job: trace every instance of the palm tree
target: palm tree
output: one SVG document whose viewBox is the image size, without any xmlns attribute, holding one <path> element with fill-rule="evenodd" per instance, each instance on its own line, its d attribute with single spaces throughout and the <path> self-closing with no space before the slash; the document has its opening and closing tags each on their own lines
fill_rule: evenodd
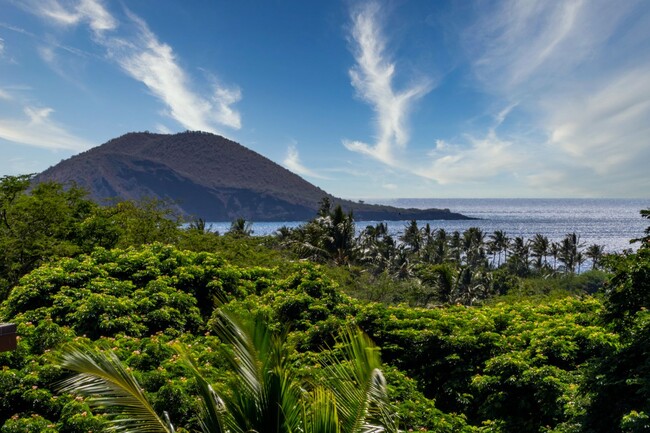
<svg viewBox="0 0 650 433">
<path fill-rule="evenodd" d="M 485 234 L 479 227 L 471 227 L 463 233 L 462 242 L 462 246 L 465 257 L 466 263 L 468 265 L 472 268 L 474 268 L 486 265 L 485 246 Z"/>
<path fill-rule="evenodd" d="M 330 235 L 326 241 L 326 248 L 332 256 L 335 263 L 339 265 L 346 264 L 351 260 L 353 252 L 355 229 L 354 218 L 352 212 L 346 215 L 340 205 L 337 205 L 330 217 L 331 222 L 330 231 Z"/>
<path fill-rule="evenodd" d="M 468 266 L 463 266 L 458 270 L 454 284 L 450 296 L 450 302 L 459 303 L 466 305 L 472 305 L 479 300 L 484 299 L 490 296 L 491 288 L 491 273 L 483 268 L 473 269 Z"/>
<path fill-rule="evenodd" d="M 566 272 L 574 273 L 575 269 L 578 264 L 578 257 L 579 249 L 583 247 L 583 245 L 580 241 L 580 237 L 574 232 L 566 235 L 560 243 L 560 249 L 558 257 L 560 261 L 564 264 Z"/>
<path fill-rule="evenodd" d="M 355 255 L 360 262 L 372 268 L 374 273 L 378 274 L 384 271 L 389 265 L 394 254 L 395 242 L 388 232 L 388 228 L 387 223 L 378 223 L 374 226 L 370 225 L 365 228 L 359 235 L 355 244 Z"/>
<path fill-rule="evenodd" d="M 249 236 L 253 233 L 252 226 L 252 222 L 248 221 L 245 219 L 240 217 L 232 221 L 230 228 L 227 233 L 234 236 L 241 237 Z"/>
<path fill-rule="evenodd" d="M 411 220 L 410 223 L 405 226 L 402 236 L 398 239 L 404 243 L 404 244 L 412 253 L 417 254 L 421 248 L 423 240 L 421 232 L 419 228 L 416 220 Z"/>
<path fill-rule="evenodd" d="M 586 257 L 583 253 L 582 251 L 578 251 L 576 255 L 576 263 L 578 268 L 577 270 L 578 274 L 580 274 L 582 265 L 585 261 Z"/>
<path fill-rule="evenodd" d="M 438 255 L 436 249 L 436 245 L 435 228 L 433 230 L 428 222 L 421 230 L 421 235 L 422 243 L 421 241 L 420 262 L 423 263 L 435 263 Z"/>
<path fill-rule="evenodd" d="M 559 243 L 555 242 L 551 242 L 549 250 L 549 254 L 553 257 L 553 270 L 556 271 L 557 269 L 557 260 L 559 256 L 561 247 Z"/>
<path fill-rule="evenodd" d="M 548 256 L 550 248 L 550 243 L 548 237 L 545 236 L 538 233 L 533 238 L 531 241 L 531 256 L 535 259 L 534 266 L 539 272 L 543 267 L 547 267 L 547 263 L 546 258 Z"/>
<path fill-rule="evenodd" d="M 529 261 L 528 263 L 530 249 L 529 244 L 523 237 L 517 235 L 512 241 L 510 246 L 511 252 L 509 259 L 509 264 L 517 275 L 522 276 L 527 274 L 529 270 Z"/>
<path fill-rule="evenodd" d="M 352 213 L 345 214 L 342 208 L 339 204 L 332 211 L 329 199 L 325 198 L 322 202 L 316 218 L 301 226 L 292 230 L 290 237 L 284 244 L 293 248 L 303 257 L 315 261 L 325 261 L 329 259 L 339 265 L 347 264 L 352 261 L 355 248 L 354 236 L 355 232 L 354 218 Z"/>
<path fill-rule="evenodd" d="M 510 240 L 504 231 L 500 230 L 496 230 L 493 234 L 489 235 L 490 240 L 488 245 L 490 250 L 493 254 L 498 254 L 497 269 L 501 264 L 501 257 L 502 253 L 506 253 L 505 260 L 507 260 L 507 253 L 508 247 Z"/>
<path fill-rule="evenodd" d="M 600 262 L 604 254 L 604 246 L 596 244 L 592 244 L 587 248 L 585 252 L 585 256 L 591 260 L 592 264 L 592 269 L 599 269 Z"/>
<path fill-rule="evenodd" d="M 426 258 L 428 262 L 435 264 L 441 264 L 446 261 L 447 262 L 449 249 L 447 241 L 447 234 L 445 230 L 441 228 L 435 231 L 435 235 L 428 241 L 427 245 Z"/>
<path fill-rule="evenodd" d="M 303 432 L 308 433 L 345 433 L 378 432 L 397 433 L 395 415 L 386 397 L 386 383 L 381 371 L 378 351 L 366 335 L 355 329 L 347 329 L 338 340 L 344 345 L 344 358 L 340 359 L 331 354 L 325 356 L 327 384 L 304 383 L 298 380 L 289 359 L 291 354 L 285 336 L 274 334 L 260 319 L 248 325 L 219 310 L 215 327 L 221 340 L 231 348 L 225 355 L 237 379 L 227 393 L 220 394 L 206 381 L 187 351 L 179 349 L 185 365 L 197 381 L 200 404 L 198 423 L 203 433 L 245 433 L 250 431 L 277 433 Z M 109 409 L 110 430 L 117 431 L 174 433 L 174 428 L 165 412 L 161 417 L 153 408 L 135 378 L 110 351 L 99 351 L 88 346 L 71 346 L 62 354 L 60 366 L 78 373 L 62 382 L 61 390 L 87 396 L 92 407 Z"/>
<path fill-rule="evenodd" d="M 454 231 L 451 236 L 449 240 L 449 251 L 451 255 L 451 259 L 458 263 L 461 261 L 462 247 L 461 235 L 459 231 Z"/>
</svg>

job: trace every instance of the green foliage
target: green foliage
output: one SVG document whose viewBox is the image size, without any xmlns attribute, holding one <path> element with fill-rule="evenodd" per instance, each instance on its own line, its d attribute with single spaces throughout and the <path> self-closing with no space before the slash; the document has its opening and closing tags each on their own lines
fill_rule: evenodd
<svg viewBox="0 0 650 433">
<path fill-rule="evenodd" d="M 96 206 L 89 200 L 85 198 L 85 191 L 75 187 L 64 189 L 62 185 L 54 183 L 40 183 L 27 193 L 31 176 L 5 176 L 0 179 L 0 249 L 4 252 L 0 258 L 0 283 L 4 282 L 0 290 L 0 300 L 5 298 L 10 287 L 17 282 L 20 277 L 38 266 L 50 257 L 72 255 L 80 251 L 79 240 L 81 221 L 93 212 Z"/>
<path fill-rule="evenodd" d="M 200 371 L 199 367 L 189 353 L 181 349 L 184 364 L 196 382 L 199 396 L 197 416 L 200 429 L 205 432 L 239 432 L 258 431 L 291 432 L 296 431 L 353 433 L 371 431 L 397 432 L 395 416 L 388 402 L 386 383 L 380 369 L 378 351 L 361 331 L 350 329 L 341 336 L 343 360 L 330 355 L 323 359 L 327 373 L 327 386 L 297 380 L 289 361 L 291 349 L 282 335 L 276 335 L 260 320 L 247 324 L 219 311 L 215 324 L 216 332 L 229 349 L 224 354 L 237 381 L 233 382 L 226 393 L 217 393 Z M 184 389 L 174 384 L 163 385 L 156 394 L 166 408 L 171 405 L 173 412 L 164 411 L 164 418 L 157 413 L 136 379 L 112 352 L 98 351 L 87 345 L 75 345 L 64 350 L 60 360 L 62 366 L 78 374 L 62 382 L 63 389 L 89 397 L 88 402 L 94 407 L 104 410 L 117 430 L 174 432 L 170 419 L 175 415 L 181 416 L 190 411 Z"/>
<path fill-rule="evenodd" d="M 650 248 L 642 248 L 635 254 L 629 254 L 610 258 L 608 264 L 612 267 L 615 274 L 606 290 L 606 320 L 614 322 L 621 330 L 634 321 L 637 313 L 650 307 Z"/>
<path fill-rule="evenodd" d="M 252 222 L 247 221 L 243 218 L 236 218 L 231 224 L 231 226 L 227 234 L 231 236 L 238 237 L 244 237 L 252 235 L 253 232 L 252 227 Z"/>
<path fill-rule="evenodd" d="M 357 316 L 357 322 L 382 346 L 385 359 L 418 381 L 426 397 L 434 399 L 443 411 L 464 413 L 472 424 L 477 424 L 486 419 L 496 418 L 500 420 L 502 431 L 536 431 L 540 425 L 554 425 L 568 421 L 569 415 L 561 402 L 570 398 L 580 379 L 580 368 L 587 360 L 605 353 L 616 345 L 617 337 L 599 327 L 596 317 L 602 306 L 594 299 L 565 298 L 545 304 L 523 301 L 512 304 L 501 303 L 479 308 L 456 307 L 425 310 L 400 307 L 389 307 L 373 304 L 364 307 Z"/>
<path fill-rule="evenodd" d="M 71 327 L 77 334 L 94 338 L 123 334 L 135 336 L 150 335 L 162 330 L 172 334 L 180 332 L 198 332 L 211 313 L 215 298 L 226 299 L 232 296 L 244 296 L 264 289 L 272 272 L 256 268 L 241 270 L 226 264 L 223 260 L 213 254 L 184 252 L 157 243 L 147 247 L 110 250 L 98 249 L 89 255 L 82 255 L 75 259 L 65 258 L 42 267 L 22 279 L 0 310 L 0 317 L 12 318 L 16 321 L 38 321 L 49 318 L 59 325 Z"/>
<path fill-rule="evenodd" d="M 623 416 L 621 423 L 621 430 L 626 433 L 647 432 L 650 428 L 650 417 L 644 412 L 638 412 L 634 410 Z"/>
<path fill-rule="evenodd" d="M 0 429 L 0 433 L 57 433 L 56 425 L 50 421 L 38 415 L 35 415 L 29 418 L 13 418 L 7 421 Z"/>
<path fill-rule="evenodd" d="M 296 252 L 301 257 L 316 261 L 330 261 L 338 265 L 344 265 L 353 262 L 355 240 L 354 242 L 355 227 L 352 212 L 346 215 L 339 204 L 332 211 L 329 199 L 325 197 L 321 203 L 320 209 L 316 218 L 302 226 L 285 233 L 283 244 Z"/>
<path fill-rule="evenodd" d="M 605 292 L 605 311 L 602 318 L 620 335 L 621 341 L 619 346 L 595 360 L 583 388 L 590 394 L 590 402 L 585 418 L 586 431 L 593 432 L 613 431 L 620 428 L 624 431 L 647 431 L 648 427 L 647 415 L 650 411 L 650 316 L 650 248 L 642 246 L 637 253 L 609 258 L 608 264 L 613 267 L 615 274 Z"/>
<path fill-rule="evenodd" d="M 397 409 L 400 429 L 404 431 L 425 431 L 429 430 L 440 433 L 463 432 L 471 432 L 477 430 L 468 425 L 464 416 L 455 414 L 447 414 L 436 407 L 434 400 L 426 398 L 418 388 L 418 383 L 394 367 L 385 368 L 385 374 L 388 385 L 388 399 L 393 402 Z"/>
<path fill-rule="evenodd" d="M 224 397 L 239 383 L 221 339 L 214 335 L 219 328 L 215 305 L 245 317 L 265 320 L 271 334 L 282 336 L 283 349 L 294 347 L 284 361 L 296 380 L 313 379 L 304 389 L 313 393 L 308 407 L 331 417 L 336 413 L 333 390 L 310 388 L 328 378 L 327 361 L 344 353 L 337 336 L 354 323 L 378 342 L 387 365 L 388 397 L 394 403 L 401 428 L 442 432 L 599 432 L 647 430 L 650 395 L 650 304 L 650 257 L 645 240 L 638 252 L 604 258 L 603 263 L 615 276 L 600 270 L 580 272 L 583 258 L 601 252 L 591 246 L 583 255 L 578 235 L 568 234 L 562 244 L 549 243 L 542 237 L 509 240 L 504 232 L 487 236 L 478 230 L 450 234 L 411 222 L 399 243 L 380 224 L 368 227 L 355 240 L 353 217 L 324 203 L 317 219 L 297 230 L 283 230 L 278 237 L 220 236 L 197 223 L 182 230 L 170 206 L 159 202 L 122 203 L 100 208 L 90 202 L 79 189 L 44 183 L 27 192 L 30 176 L 0 178 L 0 245 L 6 253 L 0 260 L 0 297 L 9 296 L 0 306 L 0 320 L 18 324 L 18 349 L 0 354 L 0 431 L 100 431 L 106 424 L 106 416 L 93 414 L 84 398 L 53 391 L 66 374 L 51 363 L 61 346 L 76 340 L 93 350 L 104 347 L 124 361 L 159 415 L 166 411 L 180 426 L 195 431 L 201 428 L 199 397 L 209 382 Z M 181 342 L 204 381 L 187 369 L 187 364 L 174 348 Z M 322 261 L 323 266 L 296 260 L 300 257 Z M 603 302 L 585 295 L 591 292 L 603 297 Z"/>
</svg>

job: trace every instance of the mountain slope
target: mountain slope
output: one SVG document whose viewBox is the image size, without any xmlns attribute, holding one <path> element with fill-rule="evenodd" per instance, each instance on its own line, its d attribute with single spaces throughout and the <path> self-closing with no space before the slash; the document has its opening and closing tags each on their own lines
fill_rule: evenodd
<svg viewBox="0 0 650 433">
<path fill-rule="evenodd" d="M 174 200 L 183 214 L 202 218 L 211 221 L 229 221 L 239 216 L 254 221 L 295 221 L 306 220 L 313 217 L 323 197 L 329 197 L 332 202 L 354 212 L 356 220 L 462 219 L 462 215 L 436 209 L 422 210 L 363 204 L 336 198 L 268 159 L 235 142 L 213 134 L 198 132 L 188 132 L 172 135 L 146 133 L 129 133 L 51 167 L 35 178 L 36 182 L 52 180 L 64 183 L 73 182 L 89 191 L 91 198 L 99 202 L 112 198 L 137 200 L 145 197 Z"/>
</svg>

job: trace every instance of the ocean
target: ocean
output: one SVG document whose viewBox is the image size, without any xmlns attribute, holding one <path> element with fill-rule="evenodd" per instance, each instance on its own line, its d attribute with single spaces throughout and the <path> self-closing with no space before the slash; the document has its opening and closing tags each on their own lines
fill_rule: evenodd
<svg viewBox="0 0 650 433">
<path fill-rule="evenodd" d="M 418 221 L 420 227 L 428 223 L 435 229 L 442 228 L 449 233 L 457 230 L 461 232 L 471 227 L 479 227 L 489 235 L 497 230 L 503 230 L 511 238 L 519 236 L 529 239 L 538 233 L 546 236 L 553 241 L 560 241 L 566 234 L 574 232 L 580 236 L 580 241 L 586 246 L 597 244 L 605 247 L 606 252 L 620 252 L 628 248 L 636 249 L 636 244 L 629 244 L 630 239 L 641 237 L 646 227 L 650 226 L 650 221 L 640 217 L 640 210 L 650 208 L 650 199 L 386 199 L 384 200 L 366 200 L 367 203 L 387 204 L 402 207 L 425 208 L 442 208 L 480 219 L 459 221 Z M 280 226 L 295 227 L 304 222 L 254 222 L 252 226 L 255 235 L 264 235 L 273 234 Z M 387 223 L 390 233 L 396 235 L 401 233 L 408 221 L 392 221 Z M 207 223 L 214 230 L 224 233 L 229 229 L 230 222 Z M 374 225 L 377 221 L 356 221 L 357 232 L 370 224 Z"/>
</svg>

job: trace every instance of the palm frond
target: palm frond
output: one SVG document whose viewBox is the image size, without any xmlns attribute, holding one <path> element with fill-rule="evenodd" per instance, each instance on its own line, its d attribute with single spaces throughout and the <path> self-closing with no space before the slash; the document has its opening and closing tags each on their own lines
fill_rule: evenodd
<svg viewBox="0 0 650 433">
<path fill-rule="evenodd" d="M 207 433 L 222 433 L 226 431 L 227 418 L 228 414 L 226 406 L 224 402 L 209 383 L 205 379 L 198 369 L 197 365 L 186 350 L 178 346 L 176 348 L 181 355 L 184 362 L 190 370 L 197 382 L 200 400 L 199 407 L 199 423 L 203 431 Z"/>
<path fill-rule="evenodd" d="M 216 333 L 231 349 L 226 355 L 238 381 L 224 398 L 231 418 L 233 431 L 238 431 L 243 427 L 245 431 L 255 430 L 290 431 L 298 431 L 301 417 L 301 393 L 296 381 L 291 376 L 289 371 L 288 354 L 284 337 L 273 335 L 264 322 L 256 319 L 251 325 L 243 322 L 221 310 L 217 312 Z"/>
<path fill-rule="evenodd" d="M 330 376 L 329 382 L 337 399 L 337 405 L 343 433 L 376 432 L 397 432 L 397 427 L 394 412 L 387 399 L 387 389 L 385 379 L 380 369 L 381 363 L 378 349 L 372 342 L 368 336 L 358 329 L 348 329 L 343 333 L 342 340 L 346 359 L 342 362 L 333 356 L 328 357 Z"/>
<path fill-rule="evenodd" d="M 309 398 L 309 405 L 306 409 L 304 417 L 304 431 L 307 433 L 341 433 L 335 394 L 331 391 L 323 387 L 317 387 L 311 391 Z"/>
<path fill-rule="evenodd" d="M 109 430 L 118 432 L 135 430 L 139 432 L 158 433 L 173 433 L 173 426 L 158 416 L 133 375 L 127 371 L 116 356 L 111 352 L 103 352 L 86 345 L 68 346 L 61 356 L 59 363 L 63 368 L 76 372 L 77 374 L 60 382 L 59 387 L 60 392 L 73 392 L 89 398 L 89 403 L 92 407 L 109 410 L 110 422 Z"/>
</svg>

